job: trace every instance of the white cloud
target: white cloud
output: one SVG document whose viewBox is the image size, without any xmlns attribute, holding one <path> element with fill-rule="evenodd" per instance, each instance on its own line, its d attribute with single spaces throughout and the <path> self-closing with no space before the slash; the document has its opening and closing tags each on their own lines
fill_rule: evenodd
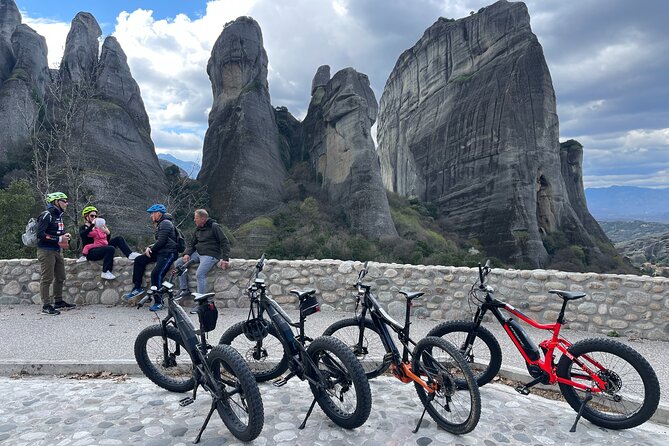
<svg viewBox="0 0 669 446">
<path fill-rule="evenodd" d="M 48 63 L 51 68 L 57 68 L 60 64 L 65 45 L 67 35 L 70 27 L 70 23 L 59 22 L 52 20 L 27 17 L 24 12 L 22 22 L 29 26 L 46 39 L 48 47 Z"/>
</svg>

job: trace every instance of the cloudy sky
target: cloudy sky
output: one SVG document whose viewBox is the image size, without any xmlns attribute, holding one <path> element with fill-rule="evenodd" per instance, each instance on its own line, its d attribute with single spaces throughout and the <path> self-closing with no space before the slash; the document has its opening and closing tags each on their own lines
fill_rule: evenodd
<svg viewBox="0 0 669 446">
<path fill-rule="evenodd" d="M 92 13 L 101 25 L 103 36 L 114 34 L 127 54 L 131 71 L 139 84 L 152 126 L 152 134 L 157 151 L 192 161 L 199 161 L 212 98 L 211 85 L 205 71 L 210 52 L 225 23 L 245 14 L 254 17 L 261 26 L 269 61 L 269 84 L 273 106 L 285 106 L 300 120 L 306 114 L 312 78 L 319 65 L 330 64 L 332 73 L 349 66 L 368 75 L 378 100 L 387 78 L 401 52 L 411 47 L 439 17 L 461 18 L 493 2 L 478 0 L 89 0 L 16 0 L 25 22 L 48 39 L 50 65 L 58 66 L 71 20 L 80 10 Z M 669 0 L 527 0 L 533 30 L 542 44 L 557 96 L 561 140 L 575 138 L 584 145 L 584 180 L 586 188 L 619 185 L 669 187 L 669 25 Z"/>
</svg>

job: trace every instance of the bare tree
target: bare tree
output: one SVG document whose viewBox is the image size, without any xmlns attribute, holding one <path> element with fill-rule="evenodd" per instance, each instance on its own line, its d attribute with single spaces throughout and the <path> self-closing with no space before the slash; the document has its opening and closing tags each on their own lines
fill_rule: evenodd
<svg viewBox="0 0 669 446">
<path fill-rule="evenodd" d="M 206 187 L 182 174 L 177 166 L 171 166 L 165 169 L 169 189 L 166 206 L 171 212 L 173 216 L 175 225 L 179 227 L 187 220 L 194 210 L 208 205 L 209 201 L 209 197 Z"/>
</svg>

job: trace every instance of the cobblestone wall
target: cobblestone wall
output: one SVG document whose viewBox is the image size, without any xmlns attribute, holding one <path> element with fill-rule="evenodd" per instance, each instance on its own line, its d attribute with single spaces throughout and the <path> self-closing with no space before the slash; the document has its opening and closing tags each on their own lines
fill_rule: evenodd
<svg viewBox="0 0 669 446">
<path fill-rule="evenodd" d="M 512 270 L 492 269 L 488 282 L 496 291 L 496 295 L 532 317 L 550 323 L 556 319 L 562 300 L 546 291 L 553 289 L 586 292 L 588 297 L 570 303 L 567 313 L 568 327 L 604 334 L 616 333 L 625 336 L 669 341 L 669 279 L 621 275 L 586 273 L 570 273 L 548 270 Z M 385 308 L 399 320 L 403 319 L 405 301 L 397 289 L 419 290 L 425 292 L 424 296 L 414 302 L 413 313 L 417 316 L 436 320 L 468 318 L 471 313 L 467 295 L 477 276 L 477 270 L 463 267 L 426 266 L 370 263 L 370 272 L 366 279 Z M 352 311 L 355 304 L 355 295 L 351 287 L 361 266 L 359 262 L 328 260 L 300 261 L 270 261 L 266 265 L 264 273 L 270 292 L 276 300 L 290 308 L 296 307 L 296 300 L 289 290 L 299 288 L 313 288 L 318 289 L 323 309 Z M 119 305 L 124 303 L 121 296 L 131 290 L 132 262 L 124 258 L 115 258 L 114 274 L 119 277 L 111 281 L 100 279 L 101 262 L 76 263 L 70 259 L 66 260 L 65 300 L 81 304 Z M 0 304 L 40 304 L 39 290 L 40 270 L 37 260 L 30 259 L 0 260 Z M 208 276 L 208 290 L 218 292 L 217 300 L 222 307 L 244 307 L 249 304 L 243 292 L 256 264 L 254 260 L 233 259 L 231 269 L 224 271 L 215 268 Z M 194 266 L 189 272 L 191 290 L 196 290 Z M 144 277 L 147 284 L 152 264 Z"/>
</svg>

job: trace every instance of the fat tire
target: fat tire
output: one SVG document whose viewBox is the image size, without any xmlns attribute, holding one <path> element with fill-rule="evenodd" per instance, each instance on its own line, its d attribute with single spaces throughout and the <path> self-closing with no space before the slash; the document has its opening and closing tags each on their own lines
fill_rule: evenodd
<svg viewBox="0 0 669 446">
<path fill-rule="evenodd" d="M 166 330 L 167 338 L 175 344 L 180 346 L 180 358 L 186 358 L 190 364 L 188 379 L 177 379 L 165 373 L 163 368 L 160 363 L 162 359 L 162 325 L 152 325 L 142 330 L 138 335 L 135 341 L 134 348 L 134 353 L 136 361 L 138 365 L 146 377 L 160 387 L 172 392 L 184 393 L 193 389 L 195 384 L 192 374 L 192 361 L 178 331 L 175 327 L 167 325 Z M 159 350 L 160 356 L 154 363 L 148 354 L 147 347 L 152 338 L 159 338 L 160 348 Z"/>
<path fill-rule="evenodd" d="M 238 350 L 246 362 L 257 382 L 264 382 L 281 376 L 288 368 L 290 359 L 286 353 L 283 344 L 274 324 L 270 324 L 268 334 L 263 341 L 268 339 L 272 340 L 272 344 L 281 348 L 281 359 L 274 364 L 263 361 L 258 361 L 253 358 L 253 349 L 256 343 L 248 339 L 244 333 L 244 325 L 247 321 L 241 321 L 231 326 L 224 332 L 219 341 L 219 344 L 228 345 Z M 271 365 L 268 368 L 262 367 L 264 365 Z"/>
<path fill-rule="evenodd" d="M 357 346 L 359 331 L 359 318 L 347 318 L 335 322 L 324 330 L 323 336 L 333 336 L 339 339 L 353 351 L 355 356 L 360 362 L 368 379 L 372 379 L 384 373 L 390 366 L 389 362 L 384 364 L 383 359 L 385 352 L 385 348 L 381 339 L 381 335 L 371 319 L 364 318 L 365 333 L 365 337 L 368 341 L 366 346 L 368 349 L 368 355 L 355 353 L 361 350 Z M 355 337 L 353 340 L 350 336 L 346 336 L 343 331 L 352 327 L 354 328 L 353 334 Z M 366 355 L 378 356 L 378 360 L 367 359 Z M 369 351 L 369 347 L 373 344 L 375 349 L 380 351 Z"/>
<path fill-rule="evenodd" d="M 482 386 L 490 382 L 499 372 L 502 362 L 502 352 L 499 343 L 493 334 L 485 327 L 479 326 L 472 350 L 467 355 L 464 343 L 469 332 L 473 330 L 474 326 L 474 322 L 462 320 L 456 320 L 440 323 L 428 332 L 427 336 L 436 336 L 444 339 L 456 346 L 463 355 L 469 364 L 476 379 L 478 386 Z M 477 359 L 476 352 L 487 351 L 489 358 L 487 366 L 482 369 L 475 365 Z"/>
<path fill-rule="evenodd" d="M 251 441 L 258 437 L 264 426 L 264 410 L 260 392 L 254 377 L 241 355 L 229 345 L 216 345 L 207 356 L 207 362 L 216 380 L 225 384 L 223 399 L 217 403 L 217 411 L 220 417 L 231 433 L 238 439 L 245 442 Z M 249 422 L 241 421 L 233 408 L 240 404 L 244 404 Z M 234 399 L 238 398 L 240 394 L 227 395 L 232 386 L 240 387 L 243 400 L 231 402 L 230 398 Z M 229 372 L 236 377 L 236 382 L 230 382 Z M 221 366 L 225 369 L 226 376 L 221 374 Z"/>
<path fill-rule="evenodd" d="M 338 407 L 328 392 L 329 388 L 333 383 L 329 381 L 321 384 L 325 386 L 326 390 L 321 392 L 316 384 L 310 383 L 311 390 L 319 405 L 328 417 L 338 426 L 348 429 L 354 429 L 364 424 L 370 416 L 372 400 L 370 387 L 363 368 L 351 350 L 339 339 L 329 336 L 320 336 L 310 343 L 307 351 L 309 356 L 317 367 L 321 368 L 323 356 L 334 356 L 346 372 L 346 385 L 352 386 L 355 392 L 355 409 L 351 412 L 345 412 Z M 317 376 L 313 373 L 312 379 L 318 380 Z"/>
<path fill-rule="evenodd" d="M 631 390 L 636 396 L 643 392 L 643 399 L 638 409 L 629 414 L 614 415 L 600 411 L 596 407 L 606 406 L 610 398 L 605 401 L 597 394 L 593 394 L 593 398 L 584 408 L 582 416 L 594 424 L 609 429 L 625 429 L 637 426 L 645 422 L 651 418 L 657 409 L 660 398 L 660 386 L 656 375 L 652 367 L 644 357 L 632 348 L 619 342 L 607 339 L 592 338 L 577 342 L 569 347 L 568 352 L 575 358 L 592 354 L 594 360 L 601 359 L 596 353 L 608 353 L 616 357 L 615 366 L 615 375 L 623 387 L 627 383 L 629 388 L 629 373 L 635 372 L 641 380 L 639 387 Z M 576 412 L 580 409 L 583 394 L 576 391 L 574 387 L 567 384 L 559 383 L 560 390 L 565 399 Z M 566 355 L 562 355 L 557 366 L 557 376 L 566 379 L 571 377 L 571 365 L 575 362 Z M 610 364 L 602 362 L 605 367 Z M 581 370 L 577 364 L 577 370 Z M 590 406 L 594 403 L 595 407 Z"/>
<path fill-rule="evenodd" d="M 423 360 L 423 354 L 432 355 L 437 348 L 448 354 L 448 370 L 446 376 L 440 375 L 441 382 L 434 398 L 418 383 L 414 383 L 416 391 L 423 405 L 439 427 L 451 433 L 461 435 L 472 431 L 478 423 L 481 415 L 481 401 L 480 392 L 474 376 L 466 360 L 456 347 L 442 338 L 436 337 L 425 337 L 418 342 L 414 350 L 411 369 L 429 384 L 433 383 L 426 370 L 433 370 L 433 366 Z M 435 406 L 436 397 L 443 397 L 444 393 L 455 397 L 450 402 L 450 411 L 445 412 L 458 418 L 454 420 L 447 419 L 438 409 L 444 406 Z M 455 372 L 457 377 L 452 376 Z M 438 364 L 443 367 L 443 363 Z"/>
</svg>

